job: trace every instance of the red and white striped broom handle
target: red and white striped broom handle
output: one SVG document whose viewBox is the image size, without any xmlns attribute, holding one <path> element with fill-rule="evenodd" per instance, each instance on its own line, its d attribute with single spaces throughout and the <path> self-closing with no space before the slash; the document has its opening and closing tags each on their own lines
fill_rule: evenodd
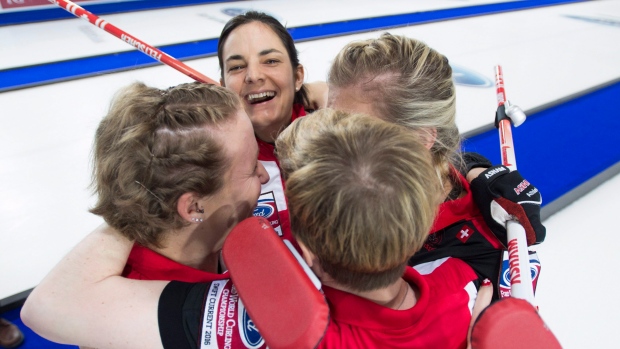
<svg viewBox="0 0 620 349">
<path fill-rule="evenodd" d="M 197 81 L 205 83 L 219 85 L 217 82 L 202 74 L 162 51 L 142 41 L 113 25 L 72 2 L 67 0 L 48 0 L 59 6 L 77 17 L 84 19 L 103 30 L 113 35 L 151 57 L 171 67 Z"/>
<path fill-rule="evenodd" d="M 517 298 L 524 299 L 536 306 L 534 299 L 533 286 L 529 264 L 529 256 L 525 231 L 523 227 L 516 221 L 508 221 L 506 226 L 508 238 L 508 247 L 511 282 L 511 296 Z M 511 171 L 516 170 L 516 160 L 512 134 L 511 121 L 508 117 L 499 121 L 498 126 L 500 140 L 501 158 L 502 164 L 510 169 Z M 502 68 L 499 65 L 495 67 L 495 78 L 498 107 L 500 107 L 506 103 L 503 74 Z"/>
</svg>

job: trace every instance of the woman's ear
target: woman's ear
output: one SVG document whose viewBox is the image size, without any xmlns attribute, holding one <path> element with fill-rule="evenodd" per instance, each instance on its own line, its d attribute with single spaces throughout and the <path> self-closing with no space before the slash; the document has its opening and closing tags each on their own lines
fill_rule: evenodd
<svg viewBox="0 0 620 349">
<path fill-rule="evenodd" d="M 301 251 L 302 249 L 302 257 L 308 266 L 312 268 L 313 265 L 316 259 L 316 257 L 303 243 L 298 241 L 298 246 L 299 244 Z"/>
<path fill-rule="evenodd" d="M 304 68 L 302 64 L 299 64 L 295 70 L 294 75 L 295 81 L 294 79 L 295 87 L 295 91 L 299 91 L 300 90 L 302 85 L 303 85 L 305 74 Z"/>
<path fill-rule="evenodd" d="M 437 129 L 435 128 L 425 128 L 421 130 L 420 131 L 421 140 L 424 146 L 429 150 L 433 147 L 437 138 Z"/>
<path fill-rule="evenodd" d="M 321 264 L 315 254 L 310 251 L 302 242 L 298 241 L 299 246 L 302 251 L 302 257 L 314 273 L 321 281 L 325 285 L 331 285 L 335 284 L 332 277 L 323 270 Z"/>
<path fill-rule="evenodd" d="M 198 223 L 203 221 L 204 217 L 204 209 L 201 201 L 194 193 L 188 192 L 182 195 L 177 202 L 177 211 L 180 216 L 187 221 L 193 223 Z"/>
</svg>

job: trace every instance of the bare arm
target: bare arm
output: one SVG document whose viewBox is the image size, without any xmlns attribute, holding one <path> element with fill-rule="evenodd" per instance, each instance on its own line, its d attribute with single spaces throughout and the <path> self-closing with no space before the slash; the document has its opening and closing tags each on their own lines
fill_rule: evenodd
<svg viewBox="0 0 620 349">
<path fill-rule="evenodd" d="M 304 83 L 305 88 L 306 88 L 310 105 L 304 107 L 309 110 L 316 110 L 325 108 L 327 106 L 328 96 L 328 86 L 326 82 L 322 81 L 317 81 L 310 83 Z"/>
<path fill-rule="evenodd" d="M 130 280 L 120 276 L 133 244 L 106 225 L 102 225 L 83 240 L 64 257 L 35 289 L 28 298 L 21 312 L 22 319 L 26 325 L 42 336 L 55 342 L 102 348 L 162 348 L 159 332 L 157 314 L 159 297 L 167 282 L 161 281 L 144 281 Z"/>
<path fill-rule="evenodd" d="M 485 167 L 477 167 L 479 168 L 474 168 L 469 171 L 466 176 L 467 181 L 470 183 L 483 172 L 487 170 L 489 168 Z"/>
</svg>

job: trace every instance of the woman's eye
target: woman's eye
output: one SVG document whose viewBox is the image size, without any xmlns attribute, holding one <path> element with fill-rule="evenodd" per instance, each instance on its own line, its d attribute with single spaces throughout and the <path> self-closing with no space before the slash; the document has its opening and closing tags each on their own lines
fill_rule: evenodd
<svg viewBox="0 0 620 349">
<path fill-rule="evenodd" d="M 232 66 L 227 70 L 230 72 L 242 69 L 243 67 L 240 65 L 236 65 L 238 66 Z"/>
<path fill-rule="evenodd" d="M 274 64 L 279 63 L 279 60 L 274 59 L 270 59 L 265 62 L 268 64 Z"/>
</svg>

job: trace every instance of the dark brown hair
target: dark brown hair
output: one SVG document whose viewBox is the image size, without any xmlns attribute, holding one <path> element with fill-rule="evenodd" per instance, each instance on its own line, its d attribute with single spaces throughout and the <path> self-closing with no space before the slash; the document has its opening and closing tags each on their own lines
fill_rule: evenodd
<svg viewBox="0 0 620 349">
<path fill-rule="evenodd" d="M 243 25 L 255 22 L 259 22 L 267 26 L 277 35 L 287 51 L 294 73 L 300 64 L 298 56 L 298 52 L 295 46 L 294 40 L 286 28 L 275 18 L 265 13 L 254 11 L 249 11 L 245 13 L 235 16 L 226 23 L 220 35 L 218 45 L 217 52 L 221 75 L 222 80 L 224 75 L 223 47 L 229 35 L 237 28 Z M 306 88 L 302 85 L 299 91 L 295 92 L 294 101 L 295 104 L 300 104 L 305 106 L 310 105 Z"/>
</svg>

